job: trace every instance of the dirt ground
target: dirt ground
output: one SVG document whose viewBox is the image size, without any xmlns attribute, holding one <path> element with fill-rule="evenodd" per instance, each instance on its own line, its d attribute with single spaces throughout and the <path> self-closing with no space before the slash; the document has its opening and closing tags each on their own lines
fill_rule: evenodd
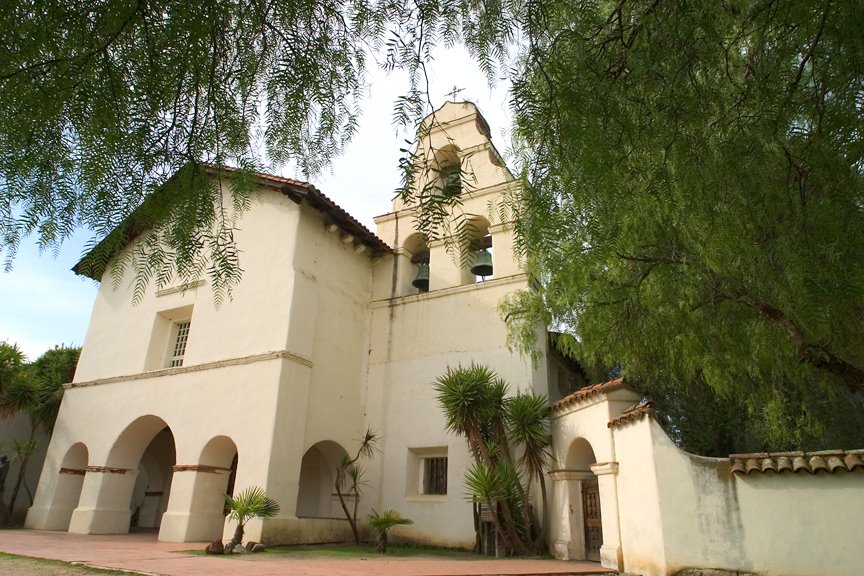
<svg viewBox="0 0 864 576">
<path fill-rule="evenodd" d="M 48 560 L 23 557 L 0 554 L 0 576 L 113 576 L 118 575 L 129 576 L 135 573 L 99 569 Z"/>
</svg>

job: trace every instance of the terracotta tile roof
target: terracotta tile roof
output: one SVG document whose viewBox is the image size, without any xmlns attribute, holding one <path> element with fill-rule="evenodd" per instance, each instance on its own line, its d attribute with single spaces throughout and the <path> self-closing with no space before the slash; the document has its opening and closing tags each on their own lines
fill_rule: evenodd
<svg viewBox="0 0 864 576">
<path fill-rule="evenodd" d="M 372 253 L 392 252 L 391 248 L 381 239 L 323 193 L 310 183 L 265 173 L 256 173 L 259 183 L 266 186 L 277 189 L 299 204 L 300 202 L 305 200 L 307 204 L 330 217 L 344 231 L 353 235 L 370 249 Z M 237 170 L 226 166 L 225 171 L 230 173 Z"/>
<path fill-rule="evenodd" d="M 345 232 L 354 236 L 356 240 L 368 248 L 371 255 L 393 251 L 386 243 L 310 183 L 265 173 L 254 173 L 259 185 L 264 186 L 284 194 L 298 204 L 303 202 L 328 216 L 332 222 Z M 108 256 L 113 258 L 138 236 L 152 227 L 153 223 L 140 219 L 140 206 L 100 242 L 98 246 L 113 245 Z M 107 257 L 97 261 L 91 257 L 95 249 L 86 253 L 72 269 L 77 274 L 87 276 L 95 280 L 100 281 L 108 261 Z M 144 203 L 161 206 L 165 209 L 169 209 L 173 201 L 169 185 L 175 174 L 164 186 L 146 198 Z M 216 174 L 216 167 L 202 163 L 201 168 L 212 174 Z M 226 173 L 237 172 L 236 168 L 224 167 Z"/>
<path fill-rule="evenodd" d="M 578 390 L 572 393 L 551 405 L 550 409 L 554 412 L 562 409 L 596 395 L 602 393 L 604 393 L 626 387 L 622 378 L 618 378 L 607 382 L 592 385 Z"/>
<path fill-rule="evenodd" d="M 807 472 L 811 474 L 815 474 L 821 471 L 832 473 L 838 470 L 851 471 L 858 469 L 864 469 L 864 450 L 825 450 L 827 451 L 805 452 L 801 451 L 787 452 L 741 454 L 733 454 L 729 456 L 732 466 L 732 473 L 748 475 L 752 472 L 772 472 L 776 473 L 791 472 Z"/>
<path fill-rule="evenodd" d="M 655 412 L 653 401 L 643 401 L 624 410 L 621 415 L 608 422 L 607 427 L 612 428 L 617 427 L 626 423 L 635 421 L 647 415 L 649 416 L 653 416 Z"/>
</svg>

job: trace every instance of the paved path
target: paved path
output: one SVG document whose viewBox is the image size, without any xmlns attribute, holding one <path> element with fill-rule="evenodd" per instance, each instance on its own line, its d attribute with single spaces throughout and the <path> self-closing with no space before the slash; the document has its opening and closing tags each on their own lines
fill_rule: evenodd
<svg viewBox="0 0 864 576">
<path fill-rule="evenodd" d="M 26 530 L 1 530 L 0 535 L 0 551 L 19 555 L 52 559 L 163 576 L 440 576 L 461 576 L 585 574 L 607 574 L 611 572 L 594 563 L 512 559 L 466 561 L 460 560 L 397 558 L 382 560 L 302 559 L 269 555 L 227 558 L 184 555 L 176 551 L 203 548 L 204 544 L 156 542 L 154 533 L 102 536 Z"/>
</svg>

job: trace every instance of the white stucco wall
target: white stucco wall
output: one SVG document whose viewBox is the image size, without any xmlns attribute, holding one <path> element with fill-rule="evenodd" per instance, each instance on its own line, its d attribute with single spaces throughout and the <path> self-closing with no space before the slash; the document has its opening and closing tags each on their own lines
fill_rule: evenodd
<svg viewBox="0 0 864 576">
<path fill-rule="evenodd" d="M 217 309 L 206 279 L 197 288 L 183 292 L 170 287 L 157 292 L 152 285 L 139 304 L 132 305 L 132 273 L 115 289 L 108 274 L 99 291 L 73 388 L 67 390 L 50 453 L 39 487 L 44 497 L 32 508 L 31 526 L 50 526 L 51 496 L 63 458 L 71 445 L 82 441 L 89 451 L 89 466 L 105 466 L 108 452 L 122 430 L 138 417 L 149 414 L 163 419 L 175 436 L 178 465 L 199 465 L 202 448 L 214 436 L 230 437 L 240 454 L 235 491 L 257 484 L 281 504 L 280 518 L 250 526 L 249 538 L 279 540 L 281 522 L 294 522 L 302 455 L 314 442 L 329 439 L 348 447 L 364 424 L 360 393 L 368 348 L 368 306 L 371 283 L 370 255 L 326 230 L 324 217 L 317 211 L 297 204 L 276 190 L 263 189 L 250 210 L 241 217 L 235 237 L 241 252 L 242 282 L 234 289 L 233 297 Z M 191 327 L 182 368 L 165 369 L 169 349 L 171 320 L 191 317 Z M 172 485 L 176 519 L 185 526 L 190 521 L 181 517 L 202 487 L 186 479 Z M 123 503 L 117 502 L 115 520 L 89 522 L 82 530 L 109 531 L 121 525 Z M 95 510 L 105 507 L 98 494 L 102 487 L 85 482 L 81 501 Z M 187 528 L 172 529 L 170 523 L 161 536 L 170 539 L 185 539 Z M 138 468 L 134 457 L 124 467 Z"/>
<path fill-rule="evenodd" d="M 446 371 L 447 366 L 467 365 L 473 362 L 489 366 L 510 383 L 512 392 L 533 386 L 533 373 L 528 363 L 506 350 L 506 330 L 494 306 L 509 290 L 527 285 L 522 277 L 492 281 L 480 286 L 474 285 L 373 303 L 372 318 L 372 333 L 375 344 L 370 355 L 368 408 L 370 421 L 376 423 L 383 439 L 379 475 L 375 481 L 381 488 L 376 509 L 398 507 L 403 516 L 411 518 L 415 524 L 396 533 L 406 538 L 452 546 L 471 546 L 475 537 L 470 504 L 464 498 L 463 479 L 469 460 L 464 439 L 446 433 L 444 417 L 435 399 L 434 380 Z M 448 494 L 444 496 L 415 496 L 417 479 L 412 474 L 412 450 L 446 447 L 448 459 Z"/>
<path fill-rule="evenodd" d="M 685 568 L 718 569 L 771 576 L 859 575 L 864 559 L 860 538 L 864 523 L 864 470 L 823 473 L 757 473 L 733 476 L 729 459 L 707 458 L 684 453 L 671 440 L 653 418 L 640 411 L 609 426 L 610 422 L 623 413 L 626 399 L 636 400 L 639 396 L 622 388 L 606 393 L 596 393 L 557 408 L 552 421 L 553 450 L 559 470 L 552 472 L 553 488 L 552 509 L 559 511 L 551 523 L 550 548 L 558 558 L 580 559 L 584 552 L 583 527 L 578 488 L 581 481 L 592 476 L 585 471 L 585 439 L 591 446 L 598 463 L 589 467 L 599 482 L 603 532 L 602 564 L 637 576 L 670 576 Z M 616 546 L 620 552 L 617 561 L 611 553 Z"/>
<path fill-rule="evenodd" d="M 360 514 L 395 506 L 416 525 L 397 529 L 394 536 L 449 545 L 472 546 L 474 537 L 470 505 L 463 498 L 462 482 L 468 458 L 463 439 L 448 436 L 430 384 L 450 366 L 474 362 L 487 364 L 509 381 L 513 389 L 549 390 L 546 364 L 536 366 L 506 350 L 506 328 L 496 309 L 504 296 L 529 284 L 512 251 L 512 222 L 501 222 L 492 206 L 516 185 L 491 144 L 487 128 L 472 105 L 450 103 L 437 116 L 439 123 L 420 148 L 456 146 L 465 177 L 461 217 L 469 217 L 493 237 L 494 276 L 479 284 L 441 238 L 430 242 L 432 271 L 429 293 L 419 294 L 411 284 L 416 270 L 404 241 L 417 231 L 415 212 L 394 201 L 393 212 L 377 218 L 378 234 L 396 252 L 371 255 L 325 214 L 280 193 L 279 184 L 265 184 L 235 232 L 244 278 L 218 310 L 206 278 L 185 293 L 173 285 L 158 291 L 153 287 L 134 306 L 131 270 L 115 289 L 108 273 L 98 295 L 73 386 L 67 392 L 28 524 L 35 527 L 65 529 L 83 532 L 123 531 L 141 453 L 161 426 L 169 426 L 176 444 L 176 466 L 160 535 L 164 539 L 187 539 L 211 534 L 218 500 L 235 447 L 239 457 L 235 491 L 260 484 L 282 506 L 278 518 L 249 524 L 246 538 L 272 543 L 343 539 L 347 534 L 344 520 L 296 518 L 303 455 L 320 443 L 334 443 L 352 455 L 366 426 L 379 432 L 382 452 L 366 465 L 366 483 Z M 418 496 L 416 453 L 445 452 L 449 458 L 447 496 Z M 146 442 L 118 463 L 111 447 L 136 418 L 149 415 Z M 183 367 L 166 369 L 173 321 L 192 318 Z M 318 504 L 300 505 L 301 511 L 335 516 L 324 485 L 313 491 Z M 75 445 L 76 467 L 65 475 L 58 472 Z M 204 456 L 204 447 L 218 440 L 220 457 Z M 305 485 L 328 475 L 312 470 L 303 475 Z M 224 525 L 226 539 L 234 527 Z"/>
<path fill-rule="evenodd" d="M 636 426 L 650 428 L 659 488 L 659 502 L 662 515 L 667 574 L 685 566 L 718 567 L 768 575 L 799 576 L 850 576 L 860 574 L 864 561 L 864 549 L 861 545 L 861 535 L 864 528 L 864 470 L 811 474 L 804 472 L 792 474 L 757 473 L 749 475 L 731 475 L 729 460 L 698 457 L 679 450 L 654 421 L 645 420 Z"/>
<path fill-rule="evenodd" d="M 262 352 L 286 349 L 288 321 L 295 282 L 291 260 L 295 251 L 300 213 L 298 206 L 287 197 L 270 189 L 261 193 L 239 221 L 235 237 L 240 251 L 240 265 L 243 270 L 243 280 L 234 288 L 233 297 L 217 309 L 205 277 L 201 287 L 183 292 L 171 289 L 180 282 L 158 292 L 152 285 L 139 303 L 132 305 L 134 272 L 129 270 L 115 290 L 109 270 L 105 275 L 97 296 L 74 381 L 81 382 L 165 368 L 168 348 L 168 319 L 188 316 L 188 307 L 192 306 L 192 323 L 184 366 L 239 357 Z"/>
</svg>

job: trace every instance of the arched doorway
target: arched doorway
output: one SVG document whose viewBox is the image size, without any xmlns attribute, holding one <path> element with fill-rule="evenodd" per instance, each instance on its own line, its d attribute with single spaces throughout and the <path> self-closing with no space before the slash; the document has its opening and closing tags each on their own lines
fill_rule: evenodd
<svg viewBox="0 0 864 576">
<path fill-rule="evenodd" d="M 340 516 L 338 498 L 333 497 L 337 467 L 347 453 L 341 445 L 331 441 L 321 441 L 309 448 L 302 458 L 301 465 L 298 497 L 296 511 L 297 517 L 318 518 L 331 518 Z"/>
<path fill-rule="evenodd" d="M 154 436 L 142 455 L 138 465 L 138 472 L 131 502 L 130 509 L 132 513 L 130 528 L 157 529 L 161 526 L 162 516 L 167 508 L 176 457 L 174 437 L 170 429 L 166 426 Z"/>
<path fill-rule="evenodd" d="M 603 541 L 601 510 L 598 481 L 590 466 L 596 463 L 596 458 L 591 444 L 585 438 L 577 438 L 571 444 L 567 452 L 566 467 L 568 474 L 570 537 L 569 551 L 572 558 L 600 562 L 600 551 Z"/>
<path fill-rule="evenodd" d="M 238 461 L 238 450 L 233 440 L 226 436 L 220 435 L 212 438 L 205 444 L 193 461 L 173 465 L 173 472 L 171 494 L 159 531 L 159 540 L 171 542 L 189 542 L 212 541 L 221 537 L 225 526 L 225 493 L 231 494 Z"/>
<path fill-rule="evenodd" d="M 161 516 L 167 503 L 170 490 L 175 454 L 174 438 L 165 421 L 153 414 L 136 418 L 119 434 L 111 447 L 103 465 L 87 465 L 78 508 L 73 511 L 69 526 L 69 532 L 84 534 L 121 534 L 128 533 L 132 524 L 136 526 L 155 527 L 161 523 Z M 131 518 L 136 510 L 137 514 L 134 523 Z"/>
</svg>

